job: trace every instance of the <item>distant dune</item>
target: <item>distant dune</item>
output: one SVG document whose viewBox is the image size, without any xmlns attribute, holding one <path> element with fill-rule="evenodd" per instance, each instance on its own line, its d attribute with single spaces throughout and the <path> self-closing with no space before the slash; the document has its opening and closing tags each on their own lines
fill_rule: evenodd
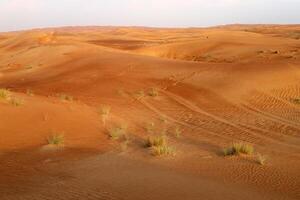
<svg viewBox="0 0 300 200">
<path fill-rule="evenodd" d="M 300 198 L 300 25 L 233 25 L 208 28 L 169 29 L 140 27 L 67 27 L 0 33 L 0 200 L 67 199 L 138 199 L 171 199 L 175 200 L 224 199 L 280 199 L 295 200 Z M 171 148 L 167 149 L 172 155 L 154 156 L 152 151 L 144 146 L 148 137 L 165 135 Z M 248 144 L 255 149 L 252 155 L 224 156 L 222 150 L 234 143 Z M 50 137 L 62 136 L 64 141 L 50 141 Z"/>
</svg>

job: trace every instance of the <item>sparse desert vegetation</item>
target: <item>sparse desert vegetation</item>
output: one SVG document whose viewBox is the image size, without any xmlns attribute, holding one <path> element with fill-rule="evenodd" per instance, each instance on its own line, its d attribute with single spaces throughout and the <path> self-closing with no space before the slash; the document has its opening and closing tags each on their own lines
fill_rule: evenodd
<svg viewBox="0 0 300 200">
<path fill-rule="evenodd" d="M 122 137 L 126 136 L 127 129 L 127 125 L 125 124 L 121 124 L 121 125 L 114 127 L 110 128 L 108 131 L 110 138 L 114 140 L 120 139 Z"/>
<path fill-rule="evenodd" d="M 24 103 L 24 101 L 22 99 L 14 97 L 13 96 L 10 100 L 10 104 L 17 107 L 23 105 Z"/>
<path fill-rule="evenodd" d="M 174 131 L 175 135 L 176 138 L 180 138 L 182 134 L 182 129 L 180 127 L 176 126 Z"/>
<path fill-rule="evenodd" d="M 34 96 L 34 94 L 32 90 L 31 89 L 27 89 L 26 92 L 27 95 L 30 96 Z"/>
<path fill-rule="evenodd" d="M 208 199 L 277 199 L 294 200 L 299 196 L 298 185 L 300 185 L 298 152 L 300 128 L 299 123 L 300 88 L 299 84 L 300 40 L 292 39 L 285 34 L 298 27 L 233 25 L 210 28 L 171 29 L 136 27 L 71 27 L 43 29 L 0 34 L 0 122 L 0 195 L 6 200 L 59 199 L 149 199 Z M 26 70 L 26 66 L 33 66 L 33 70 Z"/>
<path fill-rule="evenodd" d="M 74 100 L 73 96 L 62 93 L 60 95 L 59 93 L 59 98 L 63 101 L 73 101 Z"/>
<path fill-rule="evenodd" d="M 6 100 L 10 98 L 11 94 L 9 90 L 2 88 L 0 88 L 0 98 Z"/>
<path fill-rule="evenodd" d="M 230 146 L 226 148 L 223 149 L 223 152 L 224 156 L 228 156 L 244 154 L 247 155 L 252 155 L 254 151 L 254 147 L 252 145 L 240 142 L 241 143 L 234 143 Z"/>
<path fill-rule="evenodd" d="M 257 163 L 261 165 L 265 165 L 265 163 L 267 159 L 267 157 L 266 156 L 259 153 L 257 155 Z"/>
<path fill-rule="evenodd" d="M 159 95 L 159 91 L 158 88 L 152 87 L 154 88 L 150 88 L 149 93 L 148 91 L 149 96 L 153 97 L 157 97 Z"/>
<path fill-rule="evenodd" d="M 65 138 L 63 133 L 55 133 L 53 134 L 47 138 L 47 141 L 49 145 L 63 145 L 65 141 Z"/>
<path fill-rule="evenodd" d="M 107 105 L 102 105 L 100 108 L 100 113 L 103 125 L 105 126 L 106 124 L 106 122 L 109 117 L 111 109 L 111 107 Z"/>
<path fill-rule="evenodd" d="M 160 136 L 151 136 L 147 138 L 145 146 L 152 149 L 151 150 L 151 151 L 154 156 L 171 155 L 175 155 L 175 149 L 172 147 L 168 145 L 167 136 L 163 135 L 158 135 Z"/>
</svg>

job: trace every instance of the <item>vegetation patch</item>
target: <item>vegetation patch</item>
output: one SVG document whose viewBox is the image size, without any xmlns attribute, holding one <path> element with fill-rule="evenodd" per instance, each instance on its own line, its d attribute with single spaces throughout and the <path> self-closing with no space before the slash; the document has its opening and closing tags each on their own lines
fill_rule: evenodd
<svg viewBox="0 0 300 200">
<path fill-rule="evenodd" d="M 175 137 L 178 138 L 180 138 L 182 133 L 182 130 L 177 126 L 176 128 L 175 126 L 174 134 L 175 132 Z"/>
<path fill-rule="evenodd" d="M 0 97 L 1 99 L 8 100 L 10 98 L 11 94 L 9 90 L 8 89 L 0 88 Z"/>
<path fill-rule="evenodd" d="M 50 146 L 51 145 L 63 145 L 64 143 L 64 135 L 62 134 L 54 134 L 50 136 L 47 138 L 47 141 Z"/>
<path fill-rule="evenodd" d="M 72 96 L 65 94 L 60 94 L 59 96 L 62 101 L 73 101 L 74 100 L 73 96 Z"/>
<path fill-rule="evenodd" d="M 160 135 L 162 136 L 151 136 L 147 138 L 146 143 L 146 147 L 150 147 L 165 146 L 167 143 L 167 137 L 164 135 Z"/>
<path fill-rule="evenodd" d="M 259 154 L 257 156 L 257 163 L 261 165 L 265 165 L 265 163 L 267 159 L 265 155 Z"/>
<path fill-rule="evenodd" d="M 241 155 L 239 154 L 252 155 L 254 151 L 254 150 L 253 146 L 249 144 L 241 143 L 233 143 L 233 145 L 224 149 L 223 148 L 223 152 L 224 156 Z"/>
<path fill-rule="evenodd" d="M 108 130 L 109 135 L 111 139 L 116 140 L 120 139 L 123 135 L 124 136 L 126 137 L 127 127 L 127 125 L 123 124 L 117 127 L 114 127 Z"/>
<path fill-rule="evenodd" d="M 149 96 L 153 97 L 157 97 L 159 94 L 159 92 L 157 88 L 150 88 L 150 89 L 148 93 Z"/>
<path fill-rule="evenodd" d="M 100 113 L 104 127 L 106 124 L 106 122 L 109 116 L 111 110 L 110 106 L 104 105 L 100 107 Z"/>
<path fill-rule="evenodd" d="M 292 99 L 292 102 L 296 104 L 300 104 L 300 98 L 296 98 Z"/>
<path fill-rule="evenodd" d="M 10 100 L 10 104 L 14 106 L 18 106 L 16 107 L 23 105 L 24 103 L 22 99 L 16 98 L 11 98 Z"/>
<path fill-rule="evenodd" d="M 155 156 L 170 155 L 175 155 L 175 149 L 172 147 L 165 145 L 161 146 L 156 146 L 152 147 L 152 154 Z"/>
<path fill-rule="evenodd" d="M 167 137 L 164 135 L 160 135 L 162 136 L 156 136 L 148 137 L 146 141 L 146 146 L 147 148 L 151 148 L 152 155 L 156 156 L 169 155 L 175 155 L 175 150 L 173 147 L 169 146 L 167 142 Z"/>
</svg>

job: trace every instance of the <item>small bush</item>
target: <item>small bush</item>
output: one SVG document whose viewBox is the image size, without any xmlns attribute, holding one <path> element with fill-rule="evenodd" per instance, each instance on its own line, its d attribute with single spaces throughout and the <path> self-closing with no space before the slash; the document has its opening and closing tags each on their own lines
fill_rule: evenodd
<svg viewBox="0 0 300 200">
<path fill-rule="evenodd" d="M 294 99 L 291 100 L 296 104 L 300 104 L 300 98 L 296 98 Z"/>
<path fill-rule="evenodd" d="M 107 105 L 104 105 L 100 107 L 100 114 L 103 115 L 109 115 L 111 110 L 111 107 Z"/>
<path fill-rule="evenodd" d="M 234 143 L 233 145 L 224 149 L 223 148 L 223 152 L 224 156 L 236 155 L 243 154 L 249 155 L 253 154 L 254 150 L 253 146 L 248 144 L 242 143 Z"/>
<path fill-rule="evenodd" d="M 16 106 L 20 106 L 24 104 L 23 100 L 16 98 L 11 98 L 10 100 L 10 104 L 13 104 L 11 105 L 18 107 Z"/>
<path fill-rule="evenodd" d="M 265 164 L 266 159 L 267 159 L 265 155 L 259 154 L 257 156 L 257 160 L 258 164 L 263 165 Z"/>
<path fill-rule="evenodd" d="M 109 115 L 111 110 L 110 106 L 104 105 L 100 107 L 100 113 L 104 127 L 106 125 L 106 121 Z"/>
<path fill-rule="evenodd" d="M 120 126 L 109 129 L 109 135 L 111 139 L 116 140 L 120 138 L 122 136 L 126 135 L 127 125 L 126 126 L 124 125 L 120 125 Z"/>
<path fill-rule="evenodd" d="M 146 147 L 152 147 L 165 146 L 167 144 L 167 140 L 166 136 L 162 135 L 160 136 L 156 136 L 148 137 L 146 141 Z"/>
<path fill-rule="evenodd" d="M 182 134 L 182 130 L 178 127 L 176 127 L 174 131 L 175 132 L 175 136 L 176 138 L 180 138 L 181 134 Z"/>
<path fill-rule="evenodd" d="M 73 101 L 74 98 L 72 96 L 65 94 L 60 94 L 59 96 L 62 101 Z"/>
<path fill-rule="evenodd" d="M 154 97 L 158 96 L 159 93 L 157 88 L 150 88 L 149 92 L 148 93 L 149 96 Z"/>
<path fill-rule="evenodd" d="M 27 95 L 30 96 L 34 96 L 34 94 L 32 90 L 31 89 L 27 89 L 26 92 Z"/>
<path fill-rule="evenodd" d="M 152 154 L 155 156 L 170 155 L 175 155 L 175 149 L 172 147 L 165 145 L 161 146 L 156 146 L 152 147 Z"/>
<path fill-rule="evenodd" d="M 64 135 L 62 134 L 55 134 L 47 138 L 47 140 L 48 144 L 53 145 L 60 145 L 64 144 Z"/>
<path fill-rule="evenodd" d="M 0 91 L 0 98 L 6 100 L 10 98 L 11 94 L 9 90 L 1 88 Z"/>
</svg>

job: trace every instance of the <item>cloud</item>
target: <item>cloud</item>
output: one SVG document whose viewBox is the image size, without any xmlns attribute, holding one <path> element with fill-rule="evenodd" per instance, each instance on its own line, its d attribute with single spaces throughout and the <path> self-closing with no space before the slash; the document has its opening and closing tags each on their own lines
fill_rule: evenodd
<svg viewBox="0 0 300 200">
<path fill-rule="evenodd" d="M 233 23 L 300 23 L 300 16 L 299 12 L 300 0 L 201 0 L 0 0 L 0 31 L 39 27 L 74 25 L 130 25 L 153 26 L 203 26 Z"/>
</svg>

